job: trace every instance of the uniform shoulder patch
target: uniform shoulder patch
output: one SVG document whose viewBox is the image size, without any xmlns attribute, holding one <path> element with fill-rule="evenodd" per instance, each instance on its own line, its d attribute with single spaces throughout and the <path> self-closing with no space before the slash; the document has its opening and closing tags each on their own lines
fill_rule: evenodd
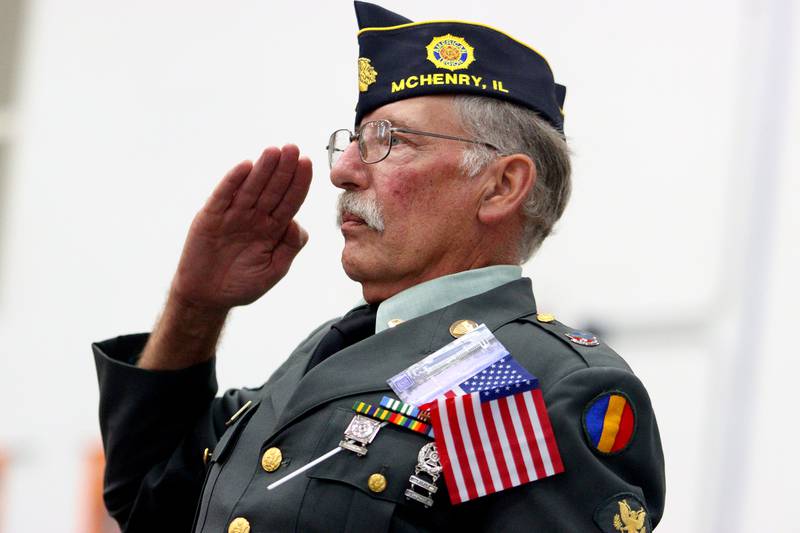
<svg viewBox="0 0 800 533">
<path fill-rule="evenodd" d="M 625 450 L 631 442 L 636 430 L 636 415 L 634 407 L 628 396 L 620 391 L 609 391 L 600 394 L 587 404 L 584 410 L 582 422 L 585 436 L 590 446 L 599 453 L 609 455 L 617 454 Z"/>
<path fill-rule="evenodd" d="M 651 522 L 645 506 L 634 493 L 619 493 L 605 500 L 596 510 L 594 514 L 594 521 L 601 531 L 605 533 L 651 533 Z"/>
</svg>

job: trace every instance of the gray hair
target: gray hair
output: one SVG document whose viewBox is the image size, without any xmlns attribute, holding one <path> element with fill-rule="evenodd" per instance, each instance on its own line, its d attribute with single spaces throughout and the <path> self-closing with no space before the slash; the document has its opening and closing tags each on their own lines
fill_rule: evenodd
<svg viewBox="0 0 800 533">
<path fill-rule="evenodd" d="M 520 264 L 526 262 L 540 246 L 562 214 L 568 201 L 571 189 L 569 149 L 564 136 L 533 111 L 510 102 L 482 96 L 456 95 L 454 99 L 454 107 L 465 129 L 469 134 L 498 148 L 501 154 L 521 153 L 530 157 L 535 164 L 537 175 L 535 184 L 523 205 L 524 224 L 518 251 Z M 463 172 L 471 178 L 479 174 L 495 159 L 497 152 L 479 144 L 466 145 L 461 164 Z"/>
</svg>

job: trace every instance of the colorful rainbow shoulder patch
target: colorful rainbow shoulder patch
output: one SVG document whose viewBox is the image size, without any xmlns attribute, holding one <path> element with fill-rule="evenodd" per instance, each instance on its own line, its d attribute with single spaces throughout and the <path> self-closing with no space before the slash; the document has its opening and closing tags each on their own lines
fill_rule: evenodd
<svg viewBox="0 0 800 533">
<path fill-rule="evenodd" d="M 602 393 L 589 403 L 584 411 L 583 422 L 585 433 L 590 445 L 599 452 L 605 454 L 614 454 L 622 451 L 629 445 L 635 432 L 636 422 L 634 409 L 628 397 L 620 391 Z"/>
</svg>

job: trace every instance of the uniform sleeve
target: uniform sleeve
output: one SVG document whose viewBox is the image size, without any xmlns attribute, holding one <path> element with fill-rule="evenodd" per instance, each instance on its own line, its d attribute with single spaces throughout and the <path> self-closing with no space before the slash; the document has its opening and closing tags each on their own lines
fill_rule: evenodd
<svg viewBox="0 0 800 533">
<path fill-rule="evenodd" d="M 618 531 L 617 527 L 641 524 L 648 527 L 625 530 L 648 531 L 659 522 L 664 508 L 665 488 L 664 462 L 658 428 L 649 397 L 641 382 L 628 370 L 609 367 L 591 367 L 573 372 L 549 387 L 543 386 L 544 398 L 564 467 L 563 473 L 486 497 L 487 503 L 485 531 Z"/>
<path fill-rule="evenodd" d="M 230 391 L 215 400 L 217 386 L 213 360 L 180 371 L 152 371 L 134 366 L 148 338 L 145 333 L 120 337 L 93 345 L 100 390 L 99 416 L 106 461 L 104 497 L 107 508 L 125 532 L 154 531 L 189 531 L 205 475 L 203 452 L 205 447 L 213 448 L 224 429 L 224 422 L 242 405 L 241 391 Z"/>
</svg>

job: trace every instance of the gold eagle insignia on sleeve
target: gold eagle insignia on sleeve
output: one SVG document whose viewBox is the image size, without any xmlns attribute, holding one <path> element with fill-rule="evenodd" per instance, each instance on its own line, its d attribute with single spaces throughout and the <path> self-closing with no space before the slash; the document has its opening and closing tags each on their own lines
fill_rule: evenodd
<svg viewBox="0 0 800 533">
<path fill-rule="evenodd" d="M 615 529 L 623 533 L 647 533 L 645 525 L 646 516 L 646 512 L 643 508 L 637 511 L 633 511 L 625 499 L 618 502 L 620 513 L 615 515 L 613 520 Z"/>
</svg>

